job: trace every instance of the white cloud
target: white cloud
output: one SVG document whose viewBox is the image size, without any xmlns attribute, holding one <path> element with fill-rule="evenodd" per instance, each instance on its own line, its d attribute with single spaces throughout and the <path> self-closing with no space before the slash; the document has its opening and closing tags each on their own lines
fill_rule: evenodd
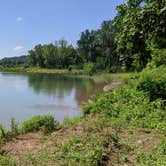
<svg viewBox="0 0 166 166">
<path fill-rule="evenodd" d="M 17 22 L 20 22 L 24 19 L 21 17 L 17 17 L 16 21 L 17 19 Z"/>
<path fill-rule="evenodd" d="M 16 46 L 14 49 L 14 51 L 19 52 L 23 52 L 24 51 L 24 47 L 20 45 Z"/>
</svg>

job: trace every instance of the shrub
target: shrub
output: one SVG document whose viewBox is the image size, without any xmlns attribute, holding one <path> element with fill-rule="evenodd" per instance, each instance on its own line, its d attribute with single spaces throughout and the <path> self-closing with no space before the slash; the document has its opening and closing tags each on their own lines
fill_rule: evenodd
<svg viewBox="0 0 166 166">
<path fill-rule="evenodd" d="M 154 99 L 160 98 L 166 100 L 166 68 L 161 66 L 161 67 L 156 68 L 149 70 L 144 70 L 141 74 L 139 82 L 137 86 L 138 91 L 139 90 L 142 90 L 147 93 L 149 94 L 151 101 L 156 100 Z"/>
<path fill-rule="evenodd" d="M 93 97 L 92 102 L 84 106 L 83 109 L 85 114 L 91 113 L 95 114 L 99 114 L 101 116 L 106 117 L 110 117 L 111 120 L 116 120 L 120 121 L 125 124 L 131 124 L 135 126 L 149 128 L 158 130 L 162 131 L 166 131 L 166 114 L 164 106 L 164 101 L 160 99 L 151 102 L 149 97 L 148 94 L 142 91 L 139 91 L 134 88 L 131 88 L 131 86 L 124 86 L 124 87 L 106 92 L 102 94 Z"/>
<path fill-rule="evenodd" d="M 73 67 L 71 64 L 68 68 L 68 71 L 72 71 Z"/>
<path fill-rule="evenodd" d="M 151 68 L 160 67 L 158 66 L 166 65 L 166 49 L 156 49 L 152 51 L 152 61 L 151 59 L 150 64 L 149 62 L 147 66 L 150 70 Z"/>
<path fill-rule="evenodd" d="M 34 131 L 43 130 L 46 134 L 46 132 L 50 132 L 55 129 L 55 125 L 59 124 L 54 120 L 55 119 L 51 116 L 36 116 L 30 119 L 31 120 L 24 121 L 20 127 L 19 128 L 19 129 L 21 133 L 25 133 Z"/>
<path fill-rule="evenodd" d="M 96 68 L 94 64 L 92 63 L 88 63 L 84 64 L 84 70 L 86 73 L 87 74 L 91 76 L 96 72 Z"/>
</svg>

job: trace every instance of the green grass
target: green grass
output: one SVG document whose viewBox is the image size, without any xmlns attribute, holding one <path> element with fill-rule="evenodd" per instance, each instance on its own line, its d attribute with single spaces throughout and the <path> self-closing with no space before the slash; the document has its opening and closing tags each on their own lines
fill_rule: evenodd
<svg viewBox="0 0 166 166">
<path fill-rule="evenodd" d="M 58 74 L 72 77 L 76 77 L 92 79 L 97 83 L 109 83 L 113 80 L 119 80 L 124 82 L 122 83 L 127 83 L 130 78 L 138 74 L 136 73 L 108 73 L 104 71 L 94 73 L 91 77 L 86 71 L 79 69 L 74 69 L 70 71 L 66 69 L 44 69 L 36 67 L 25 68 L 23 67 L 1 67 L 0 65 L 0 71 L 3 72 L 10 72 L 27 73 L 35 73 L 52 74 Z"/>
<path fill-rule="evenodd" d="M 58 153 L 57 158 L 60 162 L 62 165 L 67 165 L 71 166 L 76 165 L 82 165 L 91 166 L 104 165 L 104 163 L 106 159 L 106 153 L 103 146 L 104 142 L 103 138 L 90 137 L 82 138 L 78 137 L 74 137 L 68 141 L 64 142 L 59 148 L 60 153 Z"/>
<path fill-rule="evenodd" d="M 163 140 L 162 140 L 158 146 L 154 148 L 152 152 L 147 153 L 143 152 L 139 152 L 137 153 L 136 162 L 140 164 L 142 166 L 165 166 L 166 162 L 166 139 L 165 139 Z"/>
<path fill-rule="evenodd" d="M 44 73 L 48 74 L 46 73 L 51 74 L 49 73 L 58 74 L 67 74 L 76 75 L 83 74 L 83 70 L 78 70 L 78 69 L 76 70 L 72 69 L 74 70 L 70 71 L 66 69 L 44 69 L 36 67 L 24 68 L 26 67 L 4 67 L 0 66 L 0 71 L 5 72 L 23 72 L 38 73 Z"/>
</svg>

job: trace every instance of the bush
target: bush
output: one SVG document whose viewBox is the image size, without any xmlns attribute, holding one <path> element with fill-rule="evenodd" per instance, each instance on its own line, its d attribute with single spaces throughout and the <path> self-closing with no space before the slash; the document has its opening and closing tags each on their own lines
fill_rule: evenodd
<svg viewBox="0 0 166 166">
<path fill-rule="evenodd" d="M 68 71 L 72 71 L 73 67 L 71 64 L 68 68 Z"/>
<path fill-rule="evenodd" d="M 53 117 L 51 116 L 36 116 L 30 119 L 31 120 L 24 121 L 20 127 L 19 128 L 19 129 L 21 133 L 25 133 L 34 131 L 43 130 L 45 133 L 50 132 L 55 129 L 55 125 L 59 124 L 56 122 L 55 121 Z"/>
<path fill-rule="evenodd" d="M 166 100 L 166 68 L 161 66 L 161 67 L 156 68 L 149 70 L 147 69 L 142 72 L 137 87 L 138 90 L 143 90 L 145 92 L 150 96 L 150 100 L 152 101 L 158 98 L 160 98 Z"/>
<path fill-rule="evenodd" d="M 152 61 L 151 59 L 150 64 L 149 62 L 147 66 L 150 70 L 151 68 L 160 67 L 158 66 L 166 65 L 166 49 L 156 49 L 152 51 Z"/>
<path fill-rule="evenodd" d="M 96 72 L 96 68 L 94 64 L 92 63 L 88 63 L 84 64 L 84 70 L 86 73 L 87 74 L 91 76 Z"/>
<path fill-rule="evenodd" d="M 84 106 L 83 109 L 85 114 L 91 113 L 94 114 L 99 114 L 99 115 L 104 117 L 108 117 L 112 120 L 119 120 L 123 122 L 123 124 L 132 124 L 130 125 L 141 127 L 154 129 L 162 131 L 166 131 L 166 114 L 164 106 L 164 101 L 160 99 L 151 102 L 149 97 L 148 94 L 142 91 L 139 91 L 134 88 L 130 86 L 124 86 L 124 87 L 106 92 L 102 94 L 93 97 L 92 102 Z"/>
</svg>

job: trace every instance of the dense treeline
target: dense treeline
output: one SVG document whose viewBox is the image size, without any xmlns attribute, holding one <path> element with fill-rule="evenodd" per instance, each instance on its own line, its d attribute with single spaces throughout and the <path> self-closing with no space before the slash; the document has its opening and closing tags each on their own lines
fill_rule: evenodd
<svg viewBox="0 0 166 166">
<path fill-rule="evenodd" d="M 81 37 L 77 42 L 77 47 L 75 50 L 72 46 L 68 46 L 66 41 L 63 40 L 58 43 L 60 44 L 51 44 L 43 46 L 39 45 L 29 52 L 30 58 L 33 65 L 39 65 L 40 67 L 53 68 L 67 68 L 71 65 L 75 65 L 81 67 L 88 63 L 92 63 L 96 69 L 100 69 L 102 70 L 106 69 L 113 72 L 120 70 L 131 71 L 141 71 L 152 58 L 152 54 L 156 49 L 165 48 L 166 44 L 166 40 L 165 36 L 166 32 L 166 29 L 164 25 L 166 25 L 166 15 L 165 0 L 127 0 L 125 3 L 117 7 L 117 15 L 114 20 L 106 21 L 103 22 L 100 29 L 96 30 L 86 30 L 81 33 Z"/>
<path fill-rule="evenodd" d="M 85 30 L 87 31 L 81 33 L 81 37 L 80 38 L 77 42 L 78 47 L 74 48 L 72 45 L 68 45 L 66 40 L 61 40 L 59 41 L 54 44 L 42 45 L 37 45 L 34 49 L 29 51 L 30 63 L 34 66 L 38 66 L 42 68 L 77 68 L 83 68 L 84 66 L 88 67 L 87 63 L 92 65 L 88 65 L 93 68 L 102 70 L 105 69 L 116 71 L 120 66 L 119 56 L 116 51 L 116 46 L 115 35 L 117 31 L 117 29 L 115 25 L 113 25 L 113 21 L 104 21 L 102 24 L 101 29 L 95 31 L 95 30 L 89 31 L 91 30 Z"/>
<path fill-rule="evenodd" d="M 82 32 L 80 38 L 77 42 L 77 47 L 75 48 L 67 43 L 67 41 L 63 40 L 58 41 L 54 43 L 42 45 L 41 44 L 37 45 L 33 49 L 29 51 L 28 60 L 25 62 L 26 66 L 38 66 L 42 68 L 47 68 L 68 69 L 72 70 L 72 68 L 80 69 L 84 68 L 88 68 L 93 71 L 100 70 L 106 70 L 111 72 L 122 71 L 141 71 L 153 57 L 153 59 L 163 59 L 161 63 L 165 64 L 166 54 L 165 56 L 166 38 L 165 36 L 166 32 L 166 10 L 165 6 L 166 6 L 165 0 L 126 0 L 124 4 L 117 6 L 117 16 L 112 20 L 104 21 L 101 25 L 100 29 L 94 30 L 86 30 Z M 17 60 L 15 63 L 8 61 L 7 65 L 13 64 L 17 66 Z M 6 62 L 2 61 L 0 64 L 6 66 Z"/>
<path fill-rule="evenodd" d="M 29 57 L 27 56 L 21 56 L 19 57 L 14 57 L 8 58 L 4 58 L 0 60 L 0 65 L 5 66 L 3 67 L 8 67 L 21 66 L 19 67 L 24 66 L 28 66 L 29 64 L 28 63 Z"/>
<path fill-rule="evenodd" d="M 77 62 L 76 51 L 72 45 L 68 45 L 66 40 L 61 40 L 57 42 L 54 43 L 56 44 L 40 45 L 36 45 L 34 49 L 29 51 L 30 63 L 30 64 L 34 66 L 38 66 L 42 68 L 57 68 L 61 69 L 64 68 L 68 68 L 69 65 L 72 65 L 76 63 Z"/>
</svg>

